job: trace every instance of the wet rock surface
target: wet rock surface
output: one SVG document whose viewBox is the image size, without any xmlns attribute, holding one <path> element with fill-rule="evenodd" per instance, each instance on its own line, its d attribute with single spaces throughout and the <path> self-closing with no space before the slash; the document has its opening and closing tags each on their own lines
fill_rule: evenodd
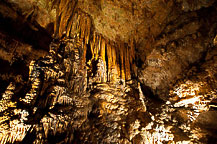
<svg viewBox="0 0 217 144">
<path fill-rule="evenodd" d="M 217 83 L 217 20 L 217 9 L 215 1 L 185 0 L 174 1 L 170 0 L 142 1 L 133 0 L 109 1 L 80 0 L 76 1 L 66 0 L 37 1 L 31 0 L 8 1 L 2 0 L 0 4 L 0 16 L 1 20 L 0 33 L 0 137 L 1 143 L 135 143 L 145 144 L 160 143 L 216 143 L 217 139 L 216 131 Z"/>
</svg>

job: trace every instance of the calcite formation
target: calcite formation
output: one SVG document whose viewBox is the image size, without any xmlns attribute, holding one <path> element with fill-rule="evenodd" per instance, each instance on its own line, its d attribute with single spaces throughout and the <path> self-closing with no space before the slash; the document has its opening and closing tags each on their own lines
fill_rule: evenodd
<svg viewBox="0 0 217 144">
<path fill-rule="evenodd" d="M 0 29 L 0 60 L 2 69 L 0 71 L 0 95 L 0 140 L 1 144 L 10 143 L 119 143 L 134 143 L 138 144 L 169 143 L 175 144 L 192 143 L 216 143 L 216 130 L 217 130 L 215 118 L 217 117 L 216 108 L 217 100 L 217 44 L 216 40 L 217 8 L 215 1 L 185 0 L 154 0 L 122 0 L 118 1 L 92 0 L 52 0 L 48 1 L 42 0 L 37 1 L 31 0 L 8 1 L 2 0 L 0 4 L 0 16 L 3 20 Z M 20 29 L 14 27 L 15 20 L 19 25 L 24 24 Z M 8 27 L 12 27 L 19 34 L 11 33 Z"/>
</svg>

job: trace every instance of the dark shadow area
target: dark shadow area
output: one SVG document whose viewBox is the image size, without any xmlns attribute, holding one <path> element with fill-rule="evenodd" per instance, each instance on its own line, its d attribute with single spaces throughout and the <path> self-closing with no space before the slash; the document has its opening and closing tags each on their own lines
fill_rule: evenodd
<svg viewBox="0 0 217 144">
<path fill-rule="evenodd" d="M 48 51 L 49 49 L 49 45 L 52 39 L 52 38 L 45 29 L 36 24 L 34 24 L 35 30 L 31 28 L 33 25 L 29 23 L 20 17 L 14 20 L 9 18 L 5 18 L 0 12 L 0 31 L 6 35 L 7 35 L 13 38 L 18 41 L 19 41 L 32 45 L 34 49 L 42 49 Z"/>
</svg>

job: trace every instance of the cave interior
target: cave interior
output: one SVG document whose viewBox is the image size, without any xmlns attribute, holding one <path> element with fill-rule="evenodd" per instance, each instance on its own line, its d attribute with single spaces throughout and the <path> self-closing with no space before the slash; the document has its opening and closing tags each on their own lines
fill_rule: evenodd
<svg viewBox="0 0 217 144">
<path fill-rule="evenodd" d="M 0 144 L 14 143 L 33 144 L 76 144 L 80 143 L 107 144 L 187 144 L 217 144 L 217 0 L 212 0 L 0 0 Z"/>
</svg>

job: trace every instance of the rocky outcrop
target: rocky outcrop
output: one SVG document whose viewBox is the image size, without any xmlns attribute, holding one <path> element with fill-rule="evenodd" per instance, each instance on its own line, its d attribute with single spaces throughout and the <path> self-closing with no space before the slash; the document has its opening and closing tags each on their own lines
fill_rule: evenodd
<svg viewBox="0 0 217 144">
<path fill-rule="evenodd" d="M 149 55 L 147 55 L 144 63 L 139 71 L 139 76 L 140 82 L 151 89 L 153 93 L 159 96 L 162 100 L 167 100 L 168 92 L 168 88 L 172 86 L 177 79 L 181 78 L 184 71 L 188 70 L 191 66 L 204 59 L 204 56 L 209 49 L 212 49 L 213 44 L 213 40 L 215 36 L 210 33 L 215 33 L 216 24 L 212 25 L 215 15 L 210 15 L 207 20 L 207 16 L 201 17 L 200 11 L 197 13 L 191 13 L 190 15 L 182 17 L 190 20 L 186 23 L 187 22 L 183 23 L 182 20 L 176 21 L 172 25 L 168 25 L 162 33 L 162 37 L 155 41 L 154 48 Z M 209 10 L 209 12 L 214 14 L 216 11 Z M 174 27 L 181 27 L 174 31 Z"/>
</svg>

